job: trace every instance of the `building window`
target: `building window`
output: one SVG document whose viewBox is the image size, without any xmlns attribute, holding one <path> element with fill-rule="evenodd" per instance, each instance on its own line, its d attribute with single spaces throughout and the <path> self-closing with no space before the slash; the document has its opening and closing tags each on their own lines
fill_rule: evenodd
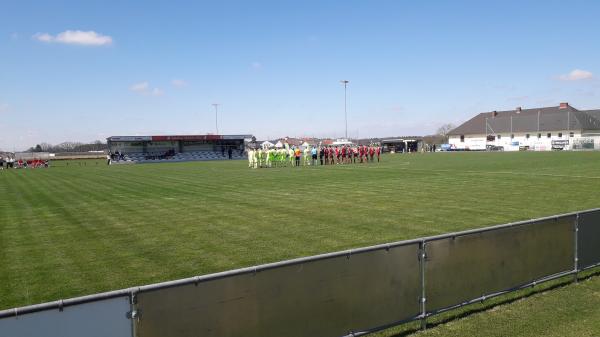
<svg viewBox="0 0 600 337">
<path fill-rule="evenodd" d="M 465 137 L 466 136 L 462 135 L 460 137 L 460 142 L 464 142 Z"/>
<path fill-rule="evenodd" d="M 542 138 L 541 137 L 541 133 L 538 133 L 537 136 L 538 139 Z"/>
<path fill-rule="evenodd" d="M 558 137 L 561 138 L 562 138 L 562 133 L 558 133 Z"/>
<path fill-rule="evenodd" d="M 511 134 L 511 139 L 514 139 L 514 134 Z"/>
<path fill-rule="evenodd" d="M 526 134 L 526 139 L 529 139 L 530 138 L 530 134 Z"/>
<path fill-rule="evenodd" d="M 551 138 L 551 133 L 547 133 L 547 138 Z"/>
<path fill-rule="evenodd" d="M 574 137 L 574 132 L 570 132 L 569 137 L 572 137 L 570 138 Z"/>
<path fill-rule="evenodd" d="M 499 140 L 501 139 L 501 135 L 499 133 L 497 136 L 498 141 Z"/>
</svg>

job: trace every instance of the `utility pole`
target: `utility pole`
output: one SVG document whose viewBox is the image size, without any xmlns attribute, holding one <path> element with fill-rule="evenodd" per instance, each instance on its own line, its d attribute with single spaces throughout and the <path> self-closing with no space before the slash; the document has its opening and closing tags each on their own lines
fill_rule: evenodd
<svg viewBox="0 0 600 337">
<path fill-rule="evenodd" d="M 216 135 L 220 134 L 219 133 L 218 128 L 218 106 L 221 104 L 217 103 L 213 103 L 212 105 L 214 106 L 215 110 L 215 123 Z"/>
<path fill-rule="evenodd" d="M 348 133 L 347 114 L 347 84 L 350 82 L 347 80 L 341 80 L 340 82 L 344 84 L 344 104 L 345 122 L 345 135 L 346 141 L 348 138 Z"/>
</svg>

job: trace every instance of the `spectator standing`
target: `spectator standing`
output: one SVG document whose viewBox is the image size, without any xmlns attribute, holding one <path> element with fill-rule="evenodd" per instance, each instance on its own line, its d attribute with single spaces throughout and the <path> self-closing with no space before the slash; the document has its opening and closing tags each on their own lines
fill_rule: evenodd
<svg viewBox="0 0 600 337">
<path fill-rule="evenodd" d="M 232 159 L 232 150 L 233 152 L 231 145 L 230 148 L 229 146 L 227 150 L 228 154 L 228 159 Z"/>
</svg>

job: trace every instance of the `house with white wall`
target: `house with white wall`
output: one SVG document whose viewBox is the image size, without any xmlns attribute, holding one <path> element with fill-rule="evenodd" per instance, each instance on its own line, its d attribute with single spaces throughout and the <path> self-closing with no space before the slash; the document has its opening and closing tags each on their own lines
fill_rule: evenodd
<svg viewBox="0 0 600 337">
<path fill-rule="evenodd" d="M 600 149 L 600 110 L 579 110 L 566 103 L 562 103 L 558 106 L 528 109 L 517 108 L 513 110 L 484 112 L 477 115 L 453 130 L 449 134 L 449 143 L 452 149 L 461 150 L 485 150 L 490 148 L 507 151 L 529 150 L 544 151 L 563 149 Z"/>
</svg>

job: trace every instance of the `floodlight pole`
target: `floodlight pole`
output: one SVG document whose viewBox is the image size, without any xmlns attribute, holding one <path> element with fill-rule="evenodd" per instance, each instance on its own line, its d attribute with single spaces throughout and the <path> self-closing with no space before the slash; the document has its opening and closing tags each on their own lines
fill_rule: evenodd
<svg viewBox="0 0 600 337">
<path fill-rule="evenodd" d="M 218 106 L 221 104 L 215 103 L 211 104 L 214 106 L 215 110 L 215 121 L 216 135 L 220 134 L 219 133 L 218 128 Z"/>
<path fill-rule="evenodd" d="M 347 84 L 350 82 L 347 80 L 341 80 L 340 82 L 344 84 L 344 104 L 345 122 L 345 138 L 348 139 L 348 133 L 347 126 L 348 128 L 347 119 Z"/>
</svg>

